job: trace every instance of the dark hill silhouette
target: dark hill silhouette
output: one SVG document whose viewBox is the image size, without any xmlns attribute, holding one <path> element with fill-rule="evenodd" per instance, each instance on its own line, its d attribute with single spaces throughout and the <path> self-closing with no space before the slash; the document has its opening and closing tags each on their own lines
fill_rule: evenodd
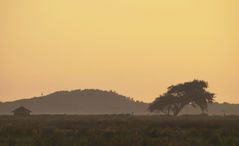
<svg viewBox="0 0 239 146">
<path fill-rule="evenodd" d="M 136 101 L 131 98 L 120 95 L 115 92 L 111 91 L 105 91 L 94 89 L 84 89 L 86 90 L 59 91 L 45 96 L 35 97 L 28 99 L 24 99 L 18 100 L 11 102 L 0 103 L 0 113 L 4 114 L 8 114 L 14 109 L 20 106 L 23 106 L 31 110 L 35 114 L 120 114 L 137 113 L 135 114 L 145 113 L 148 104 L 142 102 Z"/>
<path fill-rule="evenodd" d="M 46 96 L 34 97 L 30 99 L 23 99 L 10 102 L 0 102 L 0 114 L 9 114 L 15 109 L 21 106 L 25 107 L 32 111 L 32 114 L 127 114 L 131 113 L 140 114 L 149 114 L 148 108 L 148 104 L 140 101 L 136 101 L 131 98 L 124 96 L 112 91 L 105 91 L 94 89 L 86 89 L 84 90 L 62 91 L 55 92 Z M 221 103 L 215 103 L 208 106 L 208 111 L 210 115 L 223 115 L 224 113 L 227 115 L 233 114 L 234 115 L 239 115 L 239 104 Z M 199 108 L 195 108 L 187 106 L 182 110 L 181 114 L 199 114 L 201 113 Z"/>
</svg>

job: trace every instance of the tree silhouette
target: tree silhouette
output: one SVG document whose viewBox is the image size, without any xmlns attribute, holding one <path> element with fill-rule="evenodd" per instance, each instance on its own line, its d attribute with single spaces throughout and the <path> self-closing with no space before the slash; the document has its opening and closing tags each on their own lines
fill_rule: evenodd
<svg viewBox="0 0 239 146">
<path fill-rule="evenodd" d="M 183 108 L 185 106 L 189 104 L 190 104 L 194 107 L 199 106 L 203 114 L 207 110 L 208 104 L 214 103 L 213 102 L 216 94 L 206 91 L 206 88 L 208 88 L 208 84 L 206 81 L 200 80 L 194 80 L 192 81 L 183 83 L 175 85 L 170 86 L 165 94 L 161 95 L 160 97 L 156 98 L 154 102 L 150 104 L 149 109 L 151 111 L 158 111 L 163 112 L 167 111 L 168 115 L 169 115 L 171 111 L 175 116 L 179 114 L 179 113 Z"/>
<path fill-rule="evenodd" d="M 156 98 L 154 102 L 150 104 L 149 109 L 151 111 L 157 111 L 155 110 L 165 113 L 167 113 L 167 115 L 171 115 L 169 114 L 174 111 L 174 110 L 177 106 L 179 102 L 178 100 L 180 100 L 177 97 L 169 94 L 165 94 L 163 95 L 159 96 L 161 97 Z"/>
</svg>

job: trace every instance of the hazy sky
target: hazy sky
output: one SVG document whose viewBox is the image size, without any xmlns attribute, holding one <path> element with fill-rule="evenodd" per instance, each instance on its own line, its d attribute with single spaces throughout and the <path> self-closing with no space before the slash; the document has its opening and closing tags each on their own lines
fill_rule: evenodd
<svg viewBox="0 0 239 146">
<path fill-rule="evenodd" d="M 225 101 L 239 103 L 239 0 L 233 0 L 0 0 L 0 101 L 5 101 L 38 96 L 42 93 L 47 94 L 59 90 L 65 90 L 91 88 L 114 90 L 122 94 L 133 97 L 138 100 L 150 102 L 157 96 L 163 93 L 169 85 L 195 79 L 202 79 L 209 82 L 209 90 L 217 94 L 217 101 L 221 102 Z"/>
</svg>

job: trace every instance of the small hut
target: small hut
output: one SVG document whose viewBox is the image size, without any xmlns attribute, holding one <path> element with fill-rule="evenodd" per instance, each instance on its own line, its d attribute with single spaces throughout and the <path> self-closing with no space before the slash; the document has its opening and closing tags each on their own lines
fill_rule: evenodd
<svg viewBox="0 0 239 146">
<path fill-rule="evenodd" d="M 11 112 L 15 113 L 14 114 L 14 115 L 19 116 L 26 116 L 30 115 L 31 111 L 28 109 L 22 106 L 20 107 L 19 107 Z"/>
</svg>

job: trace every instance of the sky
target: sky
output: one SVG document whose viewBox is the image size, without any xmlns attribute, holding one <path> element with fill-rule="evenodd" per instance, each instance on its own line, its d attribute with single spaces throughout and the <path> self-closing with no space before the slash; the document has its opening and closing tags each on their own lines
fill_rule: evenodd
<svg viewBox="0 0 239 146">
<path fill-rule="evenodd" d="M 195 79 L 207 80 L 209 84 L 209 91 L 216 93 L 216 101 L 221 102 L 239 103 L 239 0 L 233 0 L 108 0 L 20 0 L 0 0 L 0 101 L 10 101 L 23 98 L 44 95 L 60 90 L 69 90 L 91 88 L 116 91 L 121 94 L 132 97 L 137 100 L 151 102 L 158 96 L 166 91 L 168 86 Z"/>
</svg>

